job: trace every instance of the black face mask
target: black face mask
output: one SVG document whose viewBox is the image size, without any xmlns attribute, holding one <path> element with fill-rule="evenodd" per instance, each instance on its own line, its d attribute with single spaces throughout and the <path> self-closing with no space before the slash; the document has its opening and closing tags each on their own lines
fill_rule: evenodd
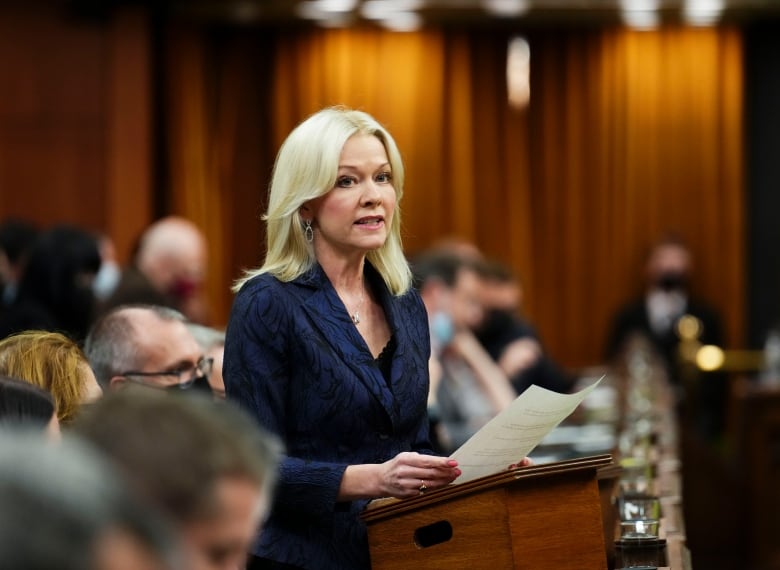
<svg viewBox="0 0 780 570">
<path fill-rule="evenodd" d="M 685 273 L 673 271 L 669 271 L 658 276 L 655 283 L 658 288 L 668 292 L 677 291 L 685 291 L 687 287 L 687 277 Z"/>
<path fill-rule="evenodd" d="M 165 387 L 166 390 L 172 392 L 194 392 L 211 394 L 212 390 L 210 385 L 206 376 L 198 376 L 190 381 Z"/>
</svg>

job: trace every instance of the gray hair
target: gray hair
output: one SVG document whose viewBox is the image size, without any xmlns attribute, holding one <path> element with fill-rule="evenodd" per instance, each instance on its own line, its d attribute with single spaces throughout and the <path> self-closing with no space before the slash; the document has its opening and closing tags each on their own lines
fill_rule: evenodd
<svg viewBox="0 0 780 570">
<path fill-rule="evenodd" d="M 216 401 L 202 395 L 174 394 L 137 386 L 129 386 L 121 390 L 109 393 L 80 415 L 72 429 L 101 450 L 116 463 L 127 476 L 132 487 L 140 490 L 146 500 L 177 524 L 187 523 L 210 515 L 215 503 L 214 487 L 225 477 L 236 477 L 248 480 L 267 497 L 272 493 L 281 446 L 276 437 L 265 432 L 248 414 L 232 402 Z"/>
<path fill-rule="evenodd" d="M 137 335 L 141 333 L 133 324 L 132 309 L 148 310 L 164 321 L 179 321 L 187 324 L 187 319 L 180 311 L 167 307 L 154 305 L 134 304 L 116 307 L 98 319 L 91 328 L 85 340 L 84 351 L 99 384 L 104 391 L 108 389 L 111 378 L 122 373 L 139 367 L 142 357 L 137 350 Z"/>
<path fill-rule="evenodd" d="M 188 322 L 187 326 L 190 332 L 200 346 L 203 351 L 206 352 L 212 349 L 224 346 L 226 336 L 224 331 L 204 325 L 196 323 Z"/>
<path fill-rule="evenodd" d="M 78 439 L 68 438 L 56 445 L 46 441 L 37 433 L 8 430 L 0 432 L 0 495 L 2 502 L 0 513 L 0 558 L 3 568 L 57 568 L 61 570 L 81 570 L 95 567 L 96 546 L 112 531 L 128 532 L 169 567 L 173 567 L 176 554 L 173 536 L 158 518 L 135 507 L 125 487 L 121 486 L 111 466 L 91 448 Z"/>
</svg>

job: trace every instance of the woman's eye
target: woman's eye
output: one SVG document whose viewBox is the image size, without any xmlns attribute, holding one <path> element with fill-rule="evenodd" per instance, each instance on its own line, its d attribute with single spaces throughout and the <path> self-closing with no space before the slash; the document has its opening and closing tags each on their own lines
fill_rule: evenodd
<svg viewBox="0 0 780 570">
<path fill-rule="evenodd" d="M 380 183 L 388 183 L 392 181 L 392 174 L 389 172 L 381 172 L 383 173 L 378 174 L 376 178 L 376 181 Z"/>
<path fill-rule="evenodd" d="M 337 184 L 335 184 L 339 187 L 345 188 L 350 187 L 356 183 L 355 179 L 351 177 L 341 177 L 337 179 Z"/>
</svg>

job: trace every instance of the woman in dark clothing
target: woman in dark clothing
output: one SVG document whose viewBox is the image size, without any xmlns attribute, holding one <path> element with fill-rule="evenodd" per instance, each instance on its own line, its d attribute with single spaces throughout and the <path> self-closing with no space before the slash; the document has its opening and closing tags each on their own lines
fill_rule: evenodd
<svg viewBox="0 0 780 570">
<path fill-rule="evenodd" d="M 427 316 L 419 295 L 411 288 L 411 273 L 402 252 L 397 204 L 403 189 L 403 169 L 398 150 L 389 132 L 364 112 L 328 108 L 307 119 L 290 134 L 277 157 L 267 213 L 267 254 L 264 265 L 240 280 L 227 331 L 223 372 L 228 398 L 239 401 L 266 428 L 282 437 L 286 447 L 273 511 L 258 540 L 249 568 L 370 569 L 366 529 L 358 516 L 370 499 L 383 496 L 408 497 L 451 483 L 460 473 L 456 461 L 431 454 L 427 415 L 429 340 Z"/>
</svg>

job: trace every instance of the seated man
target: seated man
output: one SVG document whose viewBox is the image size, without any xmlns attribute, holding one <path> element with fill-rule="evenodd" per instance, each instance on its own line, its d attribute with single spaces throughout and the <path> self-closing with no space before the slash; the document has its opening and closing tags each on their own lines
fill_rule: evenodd
<svg viewBox="0 0 780 570">
<path fill-rule="evenodd" d="M 412 265 L 416 284 L 428 312 L 431 329 L 431 390 L 429 406 L 433 418 L 439 418 L 434 433 L 438 440 L 440 451 L 449 452 L 461 445 L 488 421 L 512 402 L 516 395 L 506 375 L 485 350 L 472 332 L 472 328 L 481 321 L 483 313 L 479 298 L 480 279 L 474 264 L 460 257 L 448 253 L 432 252 L 418 257 Z"/>
<path fill-rule="evenodd" d="M 477 264 L 482 278 L 481 297 L 485 313 L 475 332 L 481 343 L 511 381 L 516 392 L 520 394 L 533 384 L 557 392 L 570 392 L 577 378 L 563 371 L 545 352 L 534 327 L 521 316 L 521 309 L 523 294 L 521 283 L 515 278 L 507 267 L 500 263 L 481 260 Z"/>
<path fill-rule="evenodd" d="M 105 393 L 129 382 L 140 383 L 160 388 L 176 390 L 189 388 L 210 392 L 209 378 L 214 362 L 205 356 L 200 346 L 188 329 L 186 318 L 178 311 L 166 307 L 138 305 L 119 307 L 102 316 L 91 328 L 85 342 L 84 351 L 99 383 Z"/>
<path fill-rule="evenodd" d="M 141 236 L 131 264 L 124 270 L 118 283 L 99 309 L 101 313 L 121 305 L 138 303 L 168 306 L 182 312 L 190 321 L 205 322 L 208 317 L 203 297 L 203 290 L 206 273 L 207 253 L 207 244 L 205 236 L 195 224 L 185 218 L 170 216 L 161 219 L 149 226 Z"/>
<path fill-rule="evenodd" d="M 193 570 L 215 570 L 243 568 L 250 546 L 269 507 L 276 474 L 279 450 L 275 438 L 265 434 L 249 416 L 229 402 L 213 400 L 196 393 L 173 394 L 140 386 L 132 386 L 112 393 L 96 404 L 75 423 L 74 432 L 97 447 L 116 465 L 130 487 L 138 492 L 144 506 L 161 515 L 176 531 L 185 556 L 184 567 Z"/>
<path fill-rule="evenodd" d="M 451 235 L 435 243 L 428 253 L 454 256 L 469 264 L 478 272 L 480 279 L 478 294 L 483 316 L 472 327 L 478 339 L 488 353 L 510 380 L 516 393 L 520 394 L 533 384 L 557 392 L 569 392 L 577 379 L 566 372 L 553 361 L 545 351 L 535 329 L 522 315 L 523 288 L 520 282 L 512 273 L 509 267 L 500 262 L 488 259 L 473 242 Z"/>
<path fill-rule="evenodd" d="M 682 241 L 670 236 L 655 244 L 648 255 L 645 267 L 645 288 L 642 295 L 621 307 L 614 317 L 607 343 L 607 357 L 612 358 L 625 348 L 626 341 L 635 333 L 643 334 L 653 345 L 665 362 L 673 379 L 679 341 L 676 324 L 683 315 L 691 315 L 700 320 L 701 328 L 699 339 L 703 344 L 722 344 L 722 339 L 720 318 L 716 311 L 690 294 L 691 253 Z"/>
<path fill-rule="evenodd" d="M 698 339 L 703 344 L 722 345 L 723 341 L 720 316 L 715 310 L 695 297 L 690 290 L 690 280 L 692 268 L 691 252 L 680 239 L 670 236 L 662 239 L 655 244 L 650 251 L 645 264 L 645 286 L 642 295 L 630 301 L 619 309 L 613 318 L 607 340 L 606 357 L 613 361 L 620 359 L 631 360 L 632 352 L 630 347 L 637 346 L 636 340 L 651 347 L 655 357 L 659 358 L 668 378 L 675 389 L 680 410 L 684 408 L 686 396 L 679 374 L 678 352 L 680 341 L 677 325 L 683 316 L 694 316 L 700 325 Z M 711 373 L 701 385 L 698 396 L 698 417 L 692 418 L 706 437 L 718 437 L 724 426 L 728 389 L 726 376 L 721 373 Z"/>
</svg>

